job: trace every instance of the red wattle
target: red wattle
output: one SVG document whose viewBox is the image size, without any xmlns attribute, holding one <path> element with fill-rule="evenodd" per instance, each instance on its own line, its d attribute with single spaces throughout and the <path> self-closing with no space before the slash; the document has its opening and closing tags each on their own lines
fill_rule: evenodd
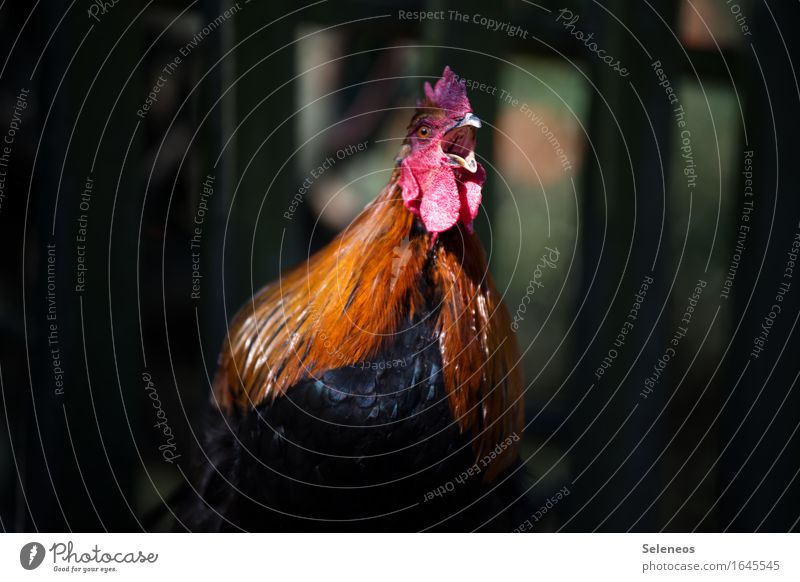
<svg viewBox="0 0 800 582">
<path fill-rule="evenodd" d="M 455 174 L 458 186 L 461 213 L 460 218 L 461 222 L 472 232 L 472 223 L 477 216 L 482 199 L 482 186 L 486 178 L 486 172 L 482 165 L 478 163 L 476 172 L 471 173 L 464 169 L 460 168 L 455 171 Z"/>
<path fill-rule="evenodd" d="M 409 157 L 402 161 L 399 183 L 406 208 L 415 215 L 420 217 L 428 232 L 436 234 L 452 228 L 459 220 L 471 231 L 473 221 L 477 216 L 482 197 L 481 189 L 486 176 L 484 168 L 479 164 L 476 173 L 470 173 L 461 168 L 454 169 L 450 166 L 442 164 L 434 167 L 420 167 L 412 164 Z"/>
</svg>

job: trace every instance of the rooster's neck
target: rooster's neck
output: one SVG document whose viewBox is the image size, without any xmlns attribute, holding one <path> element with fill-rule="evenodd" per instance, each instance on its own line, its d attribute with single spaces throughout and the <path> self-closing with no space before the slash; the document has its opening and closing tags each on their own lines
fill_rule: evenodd
<svg viewBox="0 0 800 582">
<path fill-rule="evenodd" d="M 216 398 L 223 408 L 248 408 L 276 398 L 305 377 L 320 377 L 324 372 L 372 359 L 400 330 L 422 317 L 435 318 L 445 384 L 451 411 L 462 432 L 471 434 L 477 461 L 522 428 L 522 410 L 517 345 L 510 326 L 510 318 L 488 271 L 485 255 L 476 235 L 459 226 L 439 235 L 436 243 L 404 205 L 396 178 L 336 239 L 305 262 L 259 292 L 234 319 L 215 384 Z M 512 445 L 484 473 L 490 479 L 505 468 L 517 452 Z"/>
<path fill-rule="evenodd" d="M 328 370 L 358 363 L 374 355 L 392 332 L 409 316 L 424 309 L 425 300 L 416 284 L 428 258 L 429 235 L 420 231 L 413 216 L 404 208 L 400 192 L 393 181 L 338 237 L 314 255 L 260 291 L 241 310 L 231 325 L 220 368 L 220 377 L 215 382 L 216 398 L 223 408 L 252 406 L 275 398 L 305 377 L 319 375 Z"/>
</svg>

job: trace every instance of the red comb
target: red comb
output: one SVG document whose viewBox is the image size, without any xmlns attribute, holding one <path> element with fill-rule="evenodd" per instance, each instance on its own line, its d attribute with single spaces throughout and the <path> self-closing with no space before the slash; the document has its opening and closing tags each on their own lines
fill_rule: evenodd
<svg viewBox="0 0 800 582">
<path fill-rule="evenodd" d="M 427 103 L 423 103 L 426 105 L 437 107 L 446 111 L 449 117 L 461 117 L 467 113 L 472 111 L 466 92 L 466 86 L 464 80 L 459 81 L 454 72 L 446 65 L 441 79 L 436 82 L 435 88 L 431 87 L 430 83 L 426 82 L 424 88 Z"/>
</svg>

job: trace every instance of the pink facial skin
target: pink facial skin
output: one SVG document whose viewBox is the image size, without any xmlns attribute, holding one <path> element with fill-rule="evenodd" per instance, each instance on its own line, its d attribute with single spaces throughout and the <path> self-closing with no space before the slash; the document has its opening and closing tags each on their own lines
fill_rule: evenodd
<svg viewBox="0 0 800 582">
<path fill-rule="evenodd" d="M 432 89 L 429 83 L 425 84 L 426 101 L 419 106 L 441 109 L 445 116 L 433 115 L 421 119 L 410 129 L 407 142 L 410 146 L 410 151 L 401 162 L 399 182 L 406 208 L 421 219 L 426 229 L 433 234 L 434 242 L 438 234 L 453 227 L 459 221 L 472 233 L 472 224 L 478 213 L 482 197 L 481 191 L 486 175 L 484 168 L 474 160 L 474 142 L 475 130 L 480 124 L 479 120 L 472 114 L 464 83 L 458 82 L 454 73 L 446 66 L 443 76 Z"/>
</svg>

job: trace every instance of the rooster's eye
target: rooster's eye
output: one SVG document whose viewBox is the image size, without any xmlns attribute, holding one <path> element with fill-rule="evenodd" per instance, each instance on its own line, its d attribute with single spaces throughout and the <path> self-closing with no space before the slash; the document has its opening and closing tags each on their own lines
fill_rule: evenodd
<svg viewBox="0 0 800 582">
<path fill-rule="evenodd" d="M 421 138 L 426 138 L 430 136 L 431 134 L 431 128 L 426 125 L 421 125 L 417 130 L 417 136 Z"/>
</svg>

